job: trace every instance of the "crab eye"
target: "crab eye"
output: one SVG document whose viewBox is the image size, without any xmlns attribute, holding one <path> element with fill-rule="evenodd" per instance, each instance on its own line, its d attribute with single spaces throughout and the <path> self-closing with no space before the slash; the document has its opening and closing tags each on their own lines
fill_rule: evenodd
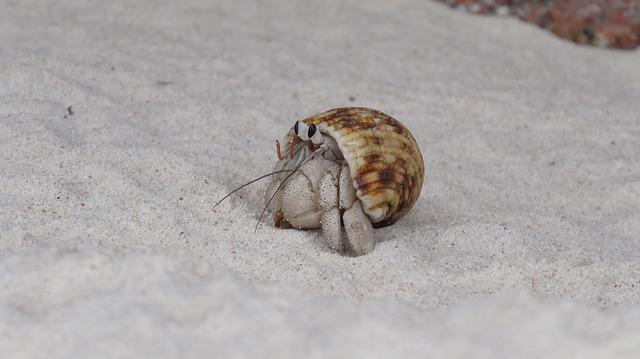
<svg viewBox="0 0 640 359">
<path fill-rule="evenodd" d="M 309 140 L 308 133 L 308 127 L 305 123 L 301 121 L 297 121 L 293 129 L 295 133 L 302 141 L 306 141 Z"/>
<path fill-rule="evenodd" d="M 311 124 L 308 129 L 308 137 L 311 142 L 316 145 L 318 145 L 324 142 L 323 136 L 322 136 L 321 132 L 315 124 Z"/>
<path fill-rule="evenodd" d="M 308 138 L 312 138 L 316 131 L 316 127 L 315 124 L 311 124 L 308 129 L 308 135 L 307 133 Z"/>
</svg>

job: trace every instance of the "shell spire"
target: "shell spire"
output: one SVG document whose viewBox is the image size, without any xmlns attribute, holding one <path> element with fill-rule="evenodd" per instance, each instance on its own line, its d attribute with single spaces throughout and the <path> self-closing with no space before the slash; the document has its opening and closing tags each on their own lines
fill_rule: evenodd
<svg viewBox="0 0 640 359">
<path fill-rule="evenodd" d="M 421 192 L 424 176 L 424 165 L 422 155 L 417 143 L 407 128 L 395 119 L 379 111 L 361 107 L 351 107 L 334 109 L 306 118 L 303 122 L 308 125 L 315 124 L 321 132 L 333 138 L 337 143 L 350 169 L 353 185 L 366 213 L 375 227 L 383 227 L 394 223 L 408 212 L 415 203 Z"/>
</svg>

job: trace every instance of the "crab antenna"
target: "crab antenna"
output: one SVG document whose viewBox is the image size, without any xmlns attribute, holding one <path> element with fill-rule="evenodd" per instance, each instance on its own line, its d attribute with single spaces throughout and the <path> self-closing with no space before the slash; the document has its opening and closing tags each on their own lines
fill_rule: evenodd
<svg viewBox="0 0 640 359">
<path fill-rule="evenodd" d="M 285 173 L 293 171 L 294 170 L 284 169 L 286 170 L 281 170 L 272 172 L 261 176 L 250 181 L 236 188 L 230 192 L 217 202 L 216 202 L 212 208 L 213 209 L 214 209 L 222 202 L 227 198 L 236 192 L 243 188 L 260 180 L 276 174 Z"/>
<path fill-rule="evenodd" d="M 284 155 L 283 157 L 281 150 L 281 146 L 278 140 L 276 140 L 276 144 L 277 154 L 278 158 L 280 161 L 284 159 Z"/>
<path fill-rule="evenodd" d="M 294 147 L 295 147 L 293 143 L 293 141 L 291 141 L 290 146 L 290 159 L 293 159 L 294 155 Z"/>
</svg>

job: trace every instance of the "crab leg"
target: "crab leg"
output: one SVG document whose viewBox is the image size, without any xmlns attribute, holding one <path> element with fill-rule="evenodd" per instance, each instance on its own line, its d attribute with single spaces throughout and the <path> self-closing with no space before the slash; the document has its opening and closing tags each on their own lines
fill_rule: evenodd
<svg viewBox="0 0 640 359">
<path fill-rule="evenodd" d="M 373 228 L 370 220 L 363 210 L 360 201 L 356 200 L 352 206 L 352 207 L 345 211 L 342 217 L 350 248 L 354 255 L 357 256 L 363 255 L 368 253 L 374 249 L 376 243 L 373 234 Z"/>
<path fill-rule="evenodd" d="M 373 228 L 370 219 L 364 212 L 360 201 L 356 196 L 355 189 L 351 184 L 350 171 L 348 166 L 344 164 L 340 173 L 339 180 L 339 208 L 344 211 L 342 218 L 347 238 L 346 242 L 348 242 L 347 246 L 353 255 L 359 256 L 367 253 L 374 249 L 376 242 L 373 232 Z"/>
<path fill-rule="evenodd" d="M 319 184 L 319 209 L 321 213 L 320 221 L 323 233 L 328 246 L 332 249 L 340 252 L 344 252 L 345 248 L 342 237 L 342 232 L 339 206 L 338 182 L 340 166 L 335 166 L 324 174 Z"/>
</svg>

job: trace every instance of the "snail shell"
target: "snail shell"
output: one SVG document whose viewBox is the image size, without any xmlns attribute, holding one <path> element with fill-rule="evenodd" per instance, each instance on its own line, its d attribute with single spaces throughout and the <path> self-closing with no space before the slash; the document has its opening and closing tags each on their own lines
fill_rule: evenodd
<svg viewBox="0 0 640 359">
<path fill-rule="evenodd" d="M 361 107 L 333 109 L 310 117 L 302 121 L 308 125 L 315 124 L 319 130 L 336 141 L 345 160 L 349 166 L 354 188 L 365 212 L 370 218 L 374 227 L 382 227 L 393 224 L 409 211 L 420 195 L 424 176 L 424 165 L 422 155 L 417 143 L 407 128 L 393 118 L 379 111 Z"/>
</svg>

